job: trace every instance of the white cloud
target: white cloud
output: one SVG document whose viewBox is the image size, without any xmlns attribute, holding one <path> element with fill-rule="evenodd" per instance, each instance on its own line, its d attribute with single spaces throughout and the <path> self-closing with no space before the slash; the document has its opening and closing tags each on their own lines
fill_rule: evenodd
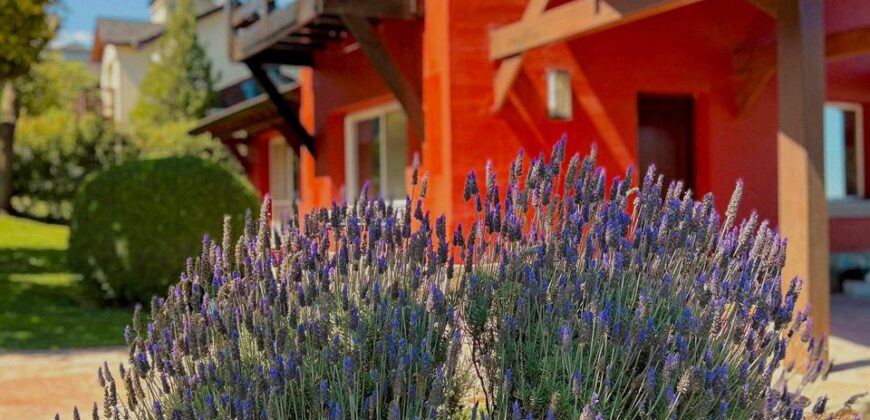
<svg viewBox="0 0 870 420">
<path fill-rule="evenodd" d="M 59 47 L 75 43 L 81 44 L 87 47 L 91 47 L 93 40 L 93 34 L 89 31 L 84 30 L 70 31 L 61 30 L 57 33 L 56 37 L 52 40 L 51 45 L 53 47 Z"/>
</svg>

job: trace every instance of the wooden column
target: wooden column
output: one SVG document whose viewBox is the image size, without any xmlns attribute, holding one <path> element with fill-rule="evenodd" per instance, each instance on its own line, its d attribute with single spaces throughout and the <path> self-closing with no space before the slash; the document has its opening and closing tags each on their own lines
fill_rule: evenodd
<svg viewBox="0 0 870 420">
<path fill-rule="evenodd" d="M 779 130 L 777 142 L 778 156 L 778 200 L 780 230 L 788 240 L 788 252 L 783 277 L 786 286 L 792 277 L 799 276 L 804 279 L 804 286 L 795 309 L 802 310 L 811 302 L 814 335 L 823 336 L 829 333 L 830 290 L 829 273 L 829 222 L 824 184 L 823 110 L 825 95 L 825 79 L 824 74 L 825 58 L 823 0 L 778 0 L 778 41 L 777 45 Z M 799 369 L 803 368 L 805 359 L 796 347 L 790 349 L 789 357 Z"/>
</svg>

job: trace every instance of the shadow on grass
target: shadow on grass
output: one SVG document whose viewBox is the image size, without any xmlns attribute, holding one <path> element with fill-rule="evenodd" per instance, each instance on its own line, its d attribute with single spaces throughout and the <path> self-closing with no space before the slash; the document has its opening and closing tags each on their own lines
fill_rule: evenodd
<svg viewBox="0 0 870 420">
<path fill-rule="evenodd" d="M 123 344 L 123 328 L 131 320 L 132 310 L 127 308 L 103 308 L 87 296 L 77 275 L 68 273 L 65 250 L 0 249 L 0 350 L 45 349 L 111 346 Z"/>
<path fill-rule="evenodd" d="M 66 250 L 48 249 L 4 248 L 0 248 L 0 275 L 12 273 L 30 274 L 41 273 L 58 273 L 67 271 Z"/>
</svg>

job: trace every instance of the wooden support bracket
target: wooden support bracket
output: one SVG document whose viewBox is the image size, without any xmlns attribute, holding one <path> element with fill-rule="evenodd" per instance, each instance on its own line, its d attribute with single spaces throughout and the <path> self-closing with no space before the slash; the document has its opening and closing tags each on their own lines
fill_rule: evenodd
<svg viewBox="0 0 870 420">
<path fill-rule="evenodd" d="M 261 87 L 266 93 L 270 100 L 275 106 L 279 114 L 289 126 L 290 131 L 284 134 L 287 141 L 298 153 L 300 146 L 305 146 L 313 155 L 315 150 L 315 143 L 314 139 L 311 135 L 302 125 L 299 119 L 298 113 L 293 110 L 289 103 L 280 92 L 264 70 L 261 62 L 254 60 L 248 60 L 244 62 Z"/>
<path fill-rule="evenodd" d="M 373 29 L 370 21 L 362 16 L 342 13 L 341 18 L 347 29 L 359 45 L 363 53 L 403 107 L 415 132 L 420 139 L 424 139 L 424 116 L 421 98 L 408 79 L 390 56 L 387 50 Z"/>
<path fill-rule="evenodd" d="M 493 84 L 494 97 L 492 111 L 497 112 L 501 109 L 509 92 L 513 85 L 522 66 L 523 53 L 510 57 L 503 60 L 500 64 L 494 77 Z M 522 18 L 523 20 L 530 19 L 539 15 L 545 11 L 549 0 L 530 0 L 525 10 Z"/>
</svg>

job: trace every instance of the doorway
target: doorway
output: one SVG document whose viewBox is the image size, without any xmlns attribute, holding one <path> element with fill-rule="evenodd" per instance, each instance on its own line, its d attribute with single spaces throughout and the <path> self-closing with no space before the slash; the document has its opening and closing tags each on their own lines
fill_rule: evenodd
<svg viewBox="0 0 870 420">
<path fill-rule="evenodd" d="M 638 121 L 638 158 L 640 171 L 644 173 L 651 164 L 655 164 L 658 174 L 665 175 L 664 188 L 672 181 L 678 180 L 683 181 L 685 187 L 694 189 L 695 174 L 693 146 L 694 142 L 694 98 L 686 95 L 658 95 L 640 94 L 637 101 Z"/>
</svg>

